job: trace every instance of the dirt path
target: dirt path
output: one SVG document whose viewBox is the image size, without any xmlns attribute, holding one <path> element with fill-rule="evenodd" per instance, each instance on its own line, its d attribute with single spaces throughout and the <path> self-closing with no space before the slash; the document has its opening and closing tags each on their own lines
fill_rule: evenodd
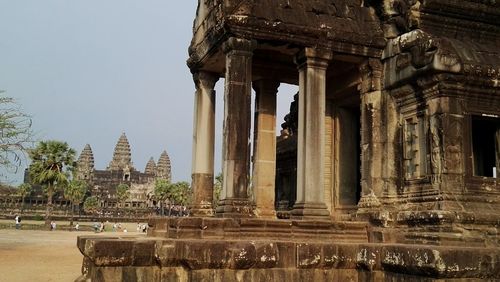
<svg viewBox="0 0 500 282">
<path fill-rule="evenodd" d="M 38 281 L 45 282 L 62 281 L 66 282 L 75 280 L 81 274 L 81 266 L 83 257 L 76 246 L 77 235 L 96 235 L 92 232 L 44 231 L 18 230 L 12 229 L 4 229 L 0 231 L 0 281 L 11 282 Z M 113 234 L 112 232 L 101 233 L 108 236 Z"/>
</svg>

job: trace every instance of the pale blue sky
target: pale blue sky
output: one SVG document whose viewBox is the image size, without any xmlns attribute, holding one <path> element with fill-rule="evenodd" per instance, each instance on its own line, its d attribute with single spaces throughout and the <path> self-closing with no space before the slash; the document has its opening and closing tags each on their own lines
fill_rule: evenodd
<svg viewBox="0 0 500 282">
<path fill-rule="evenodd" d="M 133 0 L 81 0 L 77 1 L 57 0 L 44 0 L 16 1 L 0 0 L 0 90 L 5 90 L 7 96 L 14 97 L 33 118 L 33 127 L 37 138 L 43 140 L 54 139 L 68 142 L 79 154 L 87 142 L 92 145 L 97 169 L 104 169 L 111 159 L 114 147 L 121 133 L 126 133 L 132 148 L 132 158 L 137 169 L 142 171 L 151 155 L 156 160 L 165 148 L 171 157 L 173 181 L 190 181 L 193 104 L 194 87 L 191 75 L 185 63 L 191 36 L 192 22 L 195 16 L 197 1 Z M 223 82 L 218 82 L 216 172 L 220 171 L 220 141 Z M 287 89 L 286 95 L 280 97 L 279 120 L 288 109 L 288 103 L 294 90 Z M 20 182 L 20 175 L 9 178 Z"/>
</svg>

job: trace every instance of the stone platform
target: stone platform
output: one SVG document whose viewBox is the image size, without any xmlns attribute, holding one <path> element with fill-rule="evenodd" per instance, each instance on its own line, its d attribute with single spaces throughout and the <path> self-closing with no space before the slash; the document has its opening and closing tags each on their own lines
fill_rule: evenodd
<svg viewBox="0 0 500 282">
<path fill-rule="evenodd" d="M 78 238 L 78 247 L 84 256 L 82 275 L 77 281 L 478 281 L 482 279 L 500 279 L 500 248 L 452 246 L 414 245 L 383 242 L 374 243 L 370 230 L 363 222 L 310 221 L 243 219 L 194 218 L 155 220 L 150 222 L 152 227 L 147 237 L 101 237 L 83 236 Z"/>
</svg>

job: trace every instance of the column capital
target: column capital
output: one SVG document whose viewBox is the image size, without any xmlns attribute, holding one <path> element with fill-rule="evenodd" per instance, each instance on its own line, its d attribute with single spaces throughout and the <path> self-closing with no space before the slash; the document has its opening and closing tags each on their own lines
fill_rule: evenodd
<svg viewBox="0 0 500 282">
<path fill-rule="evenodd" d="M 196 71 L 193 75 L 193 79 L 197 88 L 214 89 L 216 83 L 219 79 L 219 75 L 216 74 L 211 72 L 203 71 Z"/>
<path fill-rule="evenodd" d="M 233 37 L 229 37 L 222 45 L 222 49 L 225 54 L 236 51 L 236 52 L 240 52 L 247 53 L 251 54 L 255 48 L 257 44 L 255 40 L 250 40 L 242 38 Z"/>
<path fill-rule="evenodd" d="M 329 66 L 329 62 L 333 57 L 333 53 L 330 49 L 320 48 L 307 47 L 298 52 L 294 60 L 298 67 L 300 69 L 306 66 L 309 66 L 315 68 L 325 69 Z"/>
<path fill-rule="evenodd" d="M 359 70 L 361 75 L 362 81 L 361 85 L 360 90 L 362 94 L 369 92 L 381 90 L 382 86 L 382 75 L 383 67 L 382 63 L 379 59 L 369 58 L 362 63 L 359 67 Z"/>
<path fill-rule="evenodd" d="M 280 81 L 273 79 L 259 79 L 261 80 L 254 81 L 252 84 L 253 89 L 257 92 L 270 93 L 272 93 L 276 95 L 278 91 L 278 87 L 280 86 Z"/>
</svg>

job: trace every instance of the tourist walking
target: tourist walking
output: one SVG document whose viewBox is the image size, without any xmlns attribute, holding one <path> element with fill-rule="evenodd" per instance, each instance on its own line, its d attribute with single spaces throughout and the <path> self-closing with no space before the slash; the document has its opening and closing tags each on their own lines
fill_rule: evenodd
<svg viewBox="0 0 500 282">
<path fill-rule="evenodd" d="M 21 217 L 20 219 L 19 215 L 16 214 L 15 217 L 15 227 L 16 229 L 20 229 L 21 223 Z"/>
<path fill-rule="evenodd" d="M 80 223 L 76 222 L 75 229 L 77 231 L 79 231 L 79 224 Z"/>
</svg>

